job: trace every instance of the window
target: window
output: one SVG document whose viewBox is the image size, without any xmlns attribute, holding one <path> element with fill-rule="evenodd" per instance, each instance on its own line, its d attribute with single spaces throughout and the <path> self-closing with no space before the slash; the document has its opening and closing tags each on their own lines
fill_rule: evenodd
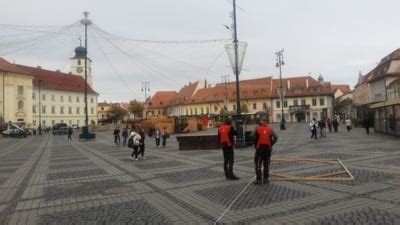
<svg viewBox="0 0 400 225">
<path fill-rule="evenodd" d="M 60 114 L 64 114 L 64 106 L 61 106 L 60 109 Z"/>
<path fill-rule="evenodd" d="M 33 125 L 36 126 L 36 120 L 33 120 Z"/>
<path fill-rule="evenodd" d="M 101 111 L 104 111 L 104 107 L 101 107 Z"/>
<path fill-rule="evenodd" d="M 79 58 L 77 64 L 80 65 L 81 65 L 81 60 Z"/>
<path fill-rule="evenodd" d="M 35 113 L 36 113 L 36 106 L 33 106 L 32 108 L 32 112 Z"/>
<path fill-rule="evenodd" d="M 78 106 L 76 109 L 76 114 L 80 115 L 78 114 L 80 114 L 80 108 Z"/>
<path fill-rule="evenodd" d="M 42 106 L 42 113 L 45 114 L 46 114 L 46 106 Z"/>
<path fill-rule="evenodd" d="M 95 108 L 91 107 L 91 114 L 94 114 L 94 109 Z"/>
<path fill-rule="evenodd" d="M 81 124 L 80 123 L 80 120 L 77 120 L 77 125 Z"/>
<path fill-rule="evenodd" d="M 33 91 L 32 95 L 32 99 L 35 100 L 36 99 L 36 95 Z"/>
<path fill-rule="evenodd" d="M 54 114 L 55 114 L 55 106 L 52 106 L 51 109 L 51 113 Z"/>
<path fill-rule="evenodd" d="M 51 124 L 54 125 L 55 124 L 55 120 L 52 120 Z"/>
<path fill-rule="evenodd" d="M 94 99 L 92 97 L 90 100 L 91 103 L 94 103 Z"/>
<path fill-rule="evenodd" d="M 60 96 L 60 102 L 64 102 L 64 100 L 63 96 Z"/>
<path fill-rule="evenodd" d="M 217 112 L 218 111 L 218 107 L 216 106 L 214 106 L 214 112 Z"/>
<path fill-rule="evenodd" d="M 60 123 L 64 123 L 64 120 L 60 120 Z"/>
<path fill-rule="evenodd" d="M 263 109 L 266 110 L 267 108 L 267 104 L 265 103 L 263 103 Z"/>
<path fill-rule="evenodd" d="M 301 94 L 302 92 L 302 88 L 300 87 L 295 87 L 293 91 L 295 94 Z"/>
<path fill-rule="evenodd" d="M 51 100 L 54 101 L 55 101 L 55 96 L 53 95 L 51 95 Z"/>
<path fill-rule="evenodd" d="M 296 98 L 294 101 L 293 99 L 293 104 L 294 106 L 298 106 L 298 100 Z"/>
<path fill-rule="evenodd" d="M 234 103 L 233 108 L 233 110 L 236 111 L 236 105 Z"/>
<path fill-rule="evenodd" d="M 69 107 L 68 110 L 68 114 L 72 114 L 72 107 Z"/>
<path fill-rule="evenodd" d="M 24 106 L 24 105 L 23 101 L 18 101 L 18 110 L 23 110 Z"/>
<path fill-rule="evenodd" d="M 287 100 L 284 100 L 283 104 L 284 102 L 284 108 L 287 108 L 288 107 L 288 103 Z"/>
<path fill-rule="evenodd" d="M 70 96 L 68 96 L 68 101 L 71 102 L 72 102 L 72 97 Z"/>
<path fill-rule="evenodd" d="M 202 106 L 200 110 L 201 110 L 201 115 L 205 114 L 204 113 L 204 110 Z"/>
<path fill-rule="evenodd" d="M 46 100 L 46 95 L 44 93 L 42 96 L 42 100 Z"/>
<path fill-rule="evenodd" d="M 24 87 L 22 86 L 18 86 L 18 94 L 19 96 L 23 96 L 24 94 Z"/>
<path fill-rule="evenodd" d="M 280 121 L 281 119 L 281 114 L 279 113 L 277 113 L 276 116 L 277 121 Z"/>
<path fill-rule="evenodd" d="M 194 109 L 195 115 L 197 115 L 198 114 L 197 109 L 197 108 Z"/>
<path fill-rule="evenodd" d="M 194 109 L 190 108 L 190 115 L 193 115 L 193 110 Z"/>
<path fill-rule="evenodd" d="M 313 118 L 317 119 L 318 115 L 318 112 L 313 112 Z"/>
<path fill-rule="evenodd" d="M 206 113 L 209 114 L 209 107 L 206 107 Z"/>
<path fill-rule="evenodd" d="M 71 126 L 72 124 L 72 120 L 69 120 L 68 124 Z"/>
<path fill-rule="evenodd" d="M 79 102 L 79 97 L 76 97 L 76 102 Z"/>
<path fill-rule="evenodd" d="M 312 106 L 316 106 L 317 104 L 317 99 L 313 98 L 312 101 Z"/>
<path fill-rule="evenodd" d="M 184 110 L 186 111 L 186 115 L 188 115 L 188 109 Z"/>
<path fill-rule="evenodd" d="M 325 104 L 324 100 L 326 100 L 324 98 L 320 98 L 320 106 L 324 106 Z"/>
<path fill-rule="evenodd" d="M 301 100 L 301 105 L 304 105 L 302 106 L 306 105 L 306 100 L 304 99 Z"/>
<path fill-rule="evenodd" d="M 280 101 L 276 101 L 276 108 L 281 108 L 281 103 L 280 105 L 281 102 Z"/>
<path fill-rule="evenodd" d="M 253 103 L 253 109 L 256 110 L 257 108 L 257 104 L 255 103 Z"/>
</svg>

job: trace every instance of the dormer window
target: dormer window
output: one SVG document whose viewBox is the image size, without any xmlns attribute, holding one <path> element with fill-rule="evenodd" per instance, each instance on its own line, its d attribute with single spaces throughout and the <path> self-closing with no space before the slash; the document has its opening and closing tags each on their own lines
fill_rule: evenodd
<svg viewBox="0 0 400 225">
<path fill-rule="evenodd" d="M 302 87 L 298 86 L 296 86 L 293 90 L 294 93 L 297 94 L 301 94 L 302 92 Z"/>
</svg>

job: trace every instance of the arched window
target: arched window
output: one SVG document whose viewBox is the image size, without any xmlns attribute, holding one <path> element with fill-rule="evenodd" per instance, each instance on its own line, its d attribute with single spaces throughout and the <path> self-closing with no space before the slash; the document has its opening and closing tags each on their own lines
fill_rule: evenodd
<svg viewBox="0 0 400 225">
<path fill-rule="evenodd" d="M 18 101 L 18 110 L 23 110 L 24 106 L 24 105 L 23 101 Z"/>
<path fill-rule="evenodd" d="M 81 65 L 81 61 L 82 60 L 78 59 L 78 65 Z"/>
</svg>

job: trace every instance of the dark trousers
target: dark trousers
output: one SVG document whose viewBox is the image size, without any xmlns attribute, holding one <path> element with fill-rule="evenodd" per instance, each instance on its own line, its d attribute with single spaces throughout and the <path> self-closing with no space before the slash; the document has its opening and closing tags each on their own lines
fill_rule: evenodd
<svg viewBox="0 0 400 225">
<path fill-rule="evenodd" d="M 166 142 L 167 138 L 166 137 L 162 137 L 162 146 L 165 147 L 166 146 Z"/>
<path fill-rule="evenodd" d="M 120 136 L 118 135 L 114 135 L 114 143 L 117 145 L 121 144 L 120 143 Z"/>
<path fill-rule="evenodd" d="M 127 142 L 127 138 L 129 138 L 127 136 L 123 136 L 123 146 L 126 146 Z"/>
<path fill-rule="evenodd" d="M 234 156 L 234 152 L 233 147 L 223 147 L 224 167 L 223 165 L 223 167 L 226 178 L 230 178 L 234 176 L 233 173 Z"/>
<path fill-rule="evenodd" d="M 139 153 L 139 146 L 137 145 L 133 145 L 133 151 L 131 155 L 131 157 L 134 157 L 134 155 L 136 159 Z"/>
<path fill-rule="evenodd" d="M 157 148 L 160 144 L 160 138 L 155 138 Z"/>
<path fill-rule="evenodd" d="M 311 139 L 313 139 L 313 136 L 316 141 L 317 137 L 317 132 L 316 128 L 315 128 L 311 130 L 312 136 L 311 134 Z"/>
<path fill-rule="evenodd" d="M 334 132 L 337 133 L 338 131 L 338 127 L 336 126 L 334 126 Z"/>
<path fill-rule="evenodd" d="M 351 128 L 350 126 L 347 126 L 347 131 L 350 132 Z"/>
<path fill-rule="evenodd" d="M 139 150 L 142 157 L 144 157 L 145 146 L 143 142 L 139 147 Z"/>
<path fill-rule="evenodd" d="M 257 181 L 261 181 L 262 177 L 262 173 L 261 168 L 263 165 L 263 176 L 265 181 L 269 179 L 269 168 L 271 156 L 271 151 L 268 145 L 262 145 L 257 149 L 256 150 L 254 159 L 256 176 Z"/>
<path fill-rule="evenodd" d="M 365 129 L 367 134 L 369 134 L 369 126 L 366 126 Z"/>
</svg>

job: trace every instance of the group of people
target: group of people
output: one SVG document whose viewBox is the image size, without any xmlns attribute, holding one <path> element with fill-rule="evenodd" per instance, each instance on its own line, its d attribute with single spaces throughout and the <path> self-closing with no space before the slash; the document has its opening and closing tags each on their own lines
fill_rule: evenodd
<svg viewBox="0 0 400 225">
<path fill-rule="evenodd" d="M 322 118 L 318 121 L 314 118 L 310 121 L 309 127 L 311 134 L 311 140 L 317 140 L 317 134 L 319 129 L 320 136 L 321 138 L 326 137 L 326 126 L 328 129 L 329 133 L 331 133 L 333 127 L 333 132 L 336 133 L 338 132 L 339 122 L 337 118 L 335 118 L 332 120 L 329 118 L 326 119 Z M 352 122 L 350 118 L 346 118 L 344 122 L 345 125 L 348 132 L 352 129 Z"/>
<path fill-rule="evenodd" d="M 254 140 L 255 152 L 254 159 L 256 179 L 253 183 L 257 185 L 262 184 L 269 184 L 269 170 L 270 162 L 271 158 L 272 146 L 277 142 L 278 138 L 272 128 L 268 127 L 264 121 L 260 121 L 255 131 L 255 136 Z M 223 168 L 225 173 L 226 180 L 238 180 L 239 178 L 233 173 L 234 155 L 234 138 L 237 134 L 236 130 L 232 127 L 230 119 L 226 119 L 225 123 L 219 127 L 218 132 L 218 139 L 222 147 L 224 160 Z M 263 171 L 261 169 L 263 166 Z"/>
<path fill-rule="evenodd" d="M 144 155 L 145 149 L 145 134 L 144 129 L 138 129 L 139 131 L 133 127 L 129 132 L 128 127 L 125 127 L 122 132 L 122 146 L 126 146 L 133 149 L 132 153 L 130 157 L 131 160 L 138 160 L 138 157 L 140 154 L 142 159 L 145 159 Z M 161 130 L 157 128 L 154 132 L 155 141 L 157 149 L 160 145 L 160 139 L 161 141 L 162 147 L 166 147 L 167 138 L 169 138 L 169 134 L 167 132 L 165 127 Z M 114 143 L 117 147 L 121 146 L 120 130 L 119 127 L 116 127 L 113 132 L 114 139 Z M 152 135 L 148 135 L 151 137 Z"/>
</svg>

